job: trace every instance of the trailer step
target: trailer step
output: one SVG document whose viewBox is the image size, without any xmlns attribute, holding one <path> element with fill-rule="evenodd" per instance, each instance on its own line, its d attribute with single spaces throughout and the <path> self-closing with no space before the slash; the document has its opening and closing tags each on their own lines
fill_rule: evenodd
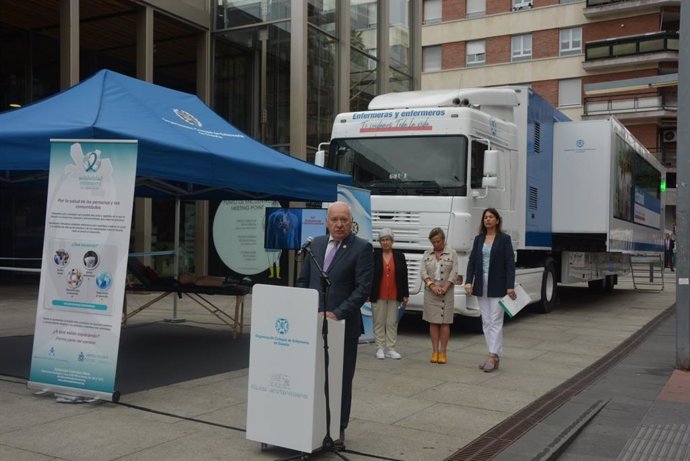
<svg viewBox="0 0 690 461">
<path fill-rule="evenodd" d="M 654 256 L 632 256 L 630 260 L 632 280 L 635 289 L 644 290 L 662 291 L 664 288 L 664 264 L 662 255 Z"/>
</svg>

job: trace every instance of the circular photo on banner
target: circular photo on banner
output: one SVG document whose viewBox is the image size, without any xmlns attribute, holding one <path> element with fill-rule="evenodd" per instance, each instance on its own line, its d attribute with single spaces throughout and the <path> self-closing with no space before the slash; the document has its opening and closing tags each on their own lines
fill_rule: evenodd
<svg viewBox="0 0 690 461">
<path fill-rule="evenodd" d="M 63 249 L 59 249 L 55 251 L 54 256 L 54 261 L 56 265 L 60 267 L 64 267 L 68 264 L 69 260 L 70 257 L 68 252 Z"/>
<path fill-rule="evenodd" d="M 112 283 L 112 278 L 110 272 L 101 272 L 96 276 L 95 281 L 98 289 L 103 290 L 107 290 L 111 287 Z"/>
<path fill-rule="evenodd" d="M 88 250 L 84 255 L 83 260 L 84 264 L 87 269 L 93 269 L 97 267 L 99 263 L 99 258 L 98 254 L 94 251 L 92 250 Z"/>
<path fill-rule="evenodd" d="M 77 269 L 73 269 L 68 272 L 67 283 L 69 288 L 78 288 L 82 284 L 83 278 L 83 274 Z"/>
</svg>

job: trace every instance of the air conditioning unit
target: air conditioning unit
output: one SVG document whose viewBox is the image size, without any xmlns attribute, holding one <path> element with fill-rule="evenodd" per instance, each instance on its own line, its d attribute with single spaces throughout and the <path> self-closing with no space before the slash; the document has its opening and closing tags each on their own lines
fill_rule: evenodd
<svg viewBox="0 0 690 461">
<path fill-rule="evenodd" d="M 512 8 L 513 11 L 519 11 L 523 9 L 524 8 L 532 8 L 533 6 L 532 2 L 520 2 L 522 3 L 515 4 Z"/>
<path fill-rule="evenodd" d="M 677 133 L 676 129 L 668 129 L 663 131 L 662 132 L 662 139 L 664 143 L 672 143 L 676 142 L 677 138 Z"/>
</svg>

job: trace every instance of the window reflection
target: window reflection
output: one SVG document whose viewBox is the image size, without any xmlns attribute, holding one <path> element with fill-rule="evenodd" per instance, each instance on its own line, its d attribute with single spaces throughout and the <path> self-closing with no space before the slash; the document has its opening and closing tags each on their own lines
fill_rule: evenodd
<svg viewBox="0 0 690 461">
<path fill-rule="evenodd" d="M 328 33 L 335 34 L 336 30 L 336 0 L 308 0 L 308 22 L 313 25 Z"/>
<path fill-rule="evenodd" d="M 282 19 L 286 19 L 290 17 L 290 0 L 218 0 L 216 8 L 216 25 L 217 29 L 222 29 L 253 24 L 262 22 Z"/>
<path fill-rule="evenodd" d="M 369 103 L 376 94 L 376 71 L 378 62 L 370 56 L 364 53 L 351 49 L 350 95 L 350 110 L 355 111 L 366 110 Z"/>
<path fill-rule="evenodd" d="M 214 109 L 236 126 L 261 141 L 286 151 L 289 145 L 290 97 L 290 33 L 289 22 L 229 32 L 217 35 L 215 82 Z M 266 68 L 261 67 L 262 49 L 266 54 Z M 262 101 L 261 93 L 262 81 L 265 81 L 266 94 Z"/>
<path fill-rule="evenodd" d="M 307 144 L 309 151 L 307 160 L 312 161 L 311 157 L 316 150 L 319 143 L 329 140 L 333 122 L 336 112 L 336 95 L 337 40 L 329 35 L 310 27 L 308 32 L 309 36 L 308 58 L 307 101 L 307 118 Z"/>
<path fill-rule="evenodd" d="M 389 40 L 391 64 L 406 70 L 409 63 L 409 45 L 410 41 L 409 32 L 409 0 L 391 0 L 390 3 Z"/>
</svg>

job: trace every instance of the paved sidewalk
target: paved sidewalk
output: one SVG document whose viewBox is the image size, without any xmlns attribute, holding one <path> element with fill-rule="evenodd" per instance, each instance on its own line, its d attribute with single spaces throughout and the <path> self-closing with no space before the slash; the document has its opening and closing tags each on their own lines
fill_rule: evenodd
<svg viewBox="0 0 690 461">
<path fill-rule="evenodd" d="M 411 316 L 402 321 L 398 348 L 403 360 L 375 360 L 373 344 L 361 345 L 354 385 L 352 420 L 347 435 L 348 458 L 353 461 L 369 459 L 420 460 L 443 460 L 603 357 L 673 304 L 676 288 L 668 285 L 663 292 L 637 292 L 625 285 L 611 293 L 595 294 L 582 287 L 561 289 L 561 303 L 548 316 L 525 312 L 505 326 L 505 348 L 499 372 L 487 374 L 476 369 L 486 352 L 483 336 L 470 334 L 454 326 L 449 347 L 449 363 L 445 366 L 429 364 L 430 347 L 425 324 Z M 245 439 L 247 369 L 243 369 L 121 396 L 123 404 L 58 404 L 52 397 L 32 395 L 21 379 L 0 376 L 0 460 L 216 460 L 267 460 L 289 456 L 288 450 L 261 451 L 259 444 Z M 614 392 L 614 396 L 565 451 L 561 459 L 615 460 L 642 422 L 649 425 L 681 424 L 689 404 L 676 401 L 688 389 L 672 377 L 675 349 L 673 319 L 666 320 L 635 352 L 626 357 L 598 381 L 570 401 L 502 453 L 500 459 L 533 459 L 586 407 Z M 36 290 L 0 288 L 0 336 L 32 335 Z M 211 328 L 224 328 L 199 309 L 181 302 L 178 315 Z M 133 322 L 153 322 L 169 317 L 169 308 L 152 309 L 133 318 Z M 599 439 L 600 451 L 585 452 L 592 444 L 587 438 Z M 673 422 L 665 417 L 674 409 L 678 410 Z M 676 433 L 683 429 L 668 427 L 661 430 Z M 331 453 L 318 459 L 337 459 Z M 246 323 L 251 321 L 249 308 Z M 659 393 L 670 382 L 664 394 Z"/>
<path fill-rule="evenodd" d="M 590 386 L 570 400 L 496 457 L 497 461 L 541 460 L 556 459 L 567 461 L 638 460 L 690 460 L 690 372 L 674 370 L 676 347 L 675 315 L 672 314 L 660 323 L 634 350 L 612 366 Z"/>
</svg>

